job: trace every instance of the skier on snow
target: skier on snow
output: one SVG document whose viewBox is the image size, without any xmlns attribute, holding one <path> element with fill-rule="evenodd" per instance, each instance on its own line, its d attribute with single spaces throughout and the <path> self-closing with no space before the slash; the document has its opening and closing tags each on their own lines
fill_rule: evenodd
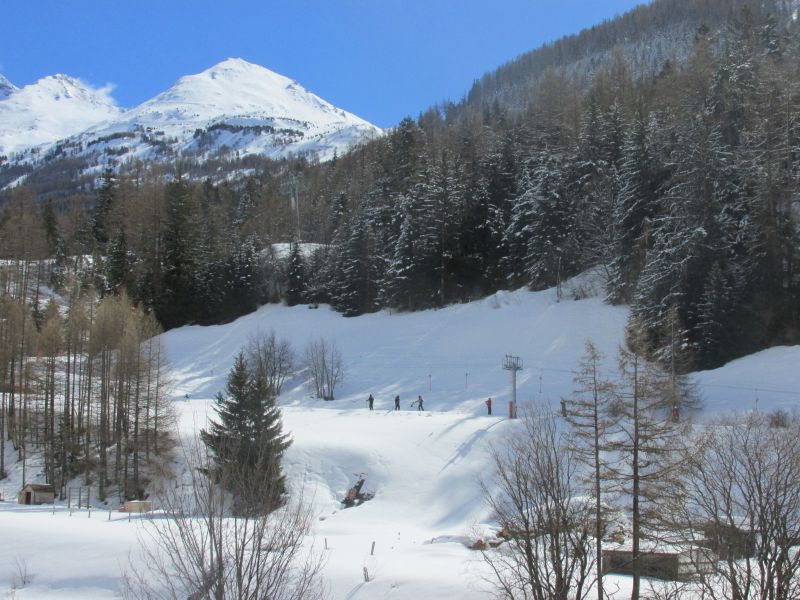
<svg viewBox="0 0 800 600">
<path fill-rule="evenodd" d="M 400 399 L 399 394 L 395 396 L 394 403 L 394 409 L 395 411 L 399 411 L 400 409 Z"/>
<path fill-rule="evenodd" d="M 373 407 L 374 399 L 372 394 L 370 394 L 367 400 L 369 409 L 371 412 L 373 409 Z"/>
</svg>

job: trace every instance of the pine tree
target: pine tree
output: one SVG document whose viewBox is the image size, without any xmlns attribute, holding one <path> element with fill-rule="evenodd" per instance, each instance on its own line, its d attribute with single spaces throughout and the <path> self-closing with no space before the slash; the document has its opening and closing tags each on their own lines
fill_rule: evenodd
<svg viewBox="0 0 800 600">
<path fill-rule="evenodd" d="M 344 241 L 339 257 L 336 293 L 336 306 L 346 317 L 374 311 L 377 307 L 381 281 L 381 273 L 378 267 L 382 262 L 376 252 L 375 241 L 371 226 L 367 223 L 365 215 L 358 215 L 349 229 L 349 237 Z"/>
<path fill-rule="evenodd" d="M 106 277 L 107 291 L 112 294 L 117 294 L 122 288 L 130 288 L 130 278 L 132 262 L 129 255 L 128 248 L 124 230 L 120 229 L 109 247 L 108 258 L 106 265 Z"/>
<path fill-rule="evenodd" d="M 697 306 L 697 346 L 698 362 L 706 366 L 711 367 L 724 364 L 734 355 L 735 345 L 734 341 L 738 338 L 736 314 L 734 308 L 736 299 L 734 290 L 722 269 L 719 263 L 715 263 L 708 275 L 700 301 Z"/>
<path fill-rule="evenodd" d="M 66 244 L 63 238 L 59 237 L 57 243 L 50 275 L 50 285 L 57 291 L 61 291 L 65 283 L 65 278 L 67 271 L 67 264 L 68 260 Z"/>
<path fill-rule="evenodd" d="M 420 202 L 417 218 L 420 223 L 419 250 L 423 263 L 420 268 L 427 276 L 429 288 L 425 293 L 428 305 L 444 306 L 448 301 L 449 275 L 453 261 L 458 254 L 459 236 L 463 214 L 463 187 L 456 161 L 447 151 L 438 157 L 427 157 L 425 175 L 418 191 Z"/>
<path fill-rule="evenodd" d="M 386 293 L 392 305 L 399 308 L 412 310 L 416 308 L 416 286 L 415 277 L 417 265 L 417 258 L 415 246 L 415 234 L 413 218 L 410 213 L 406 213 L 402 223 L 392 259 L 387 271 Z"/>
<path fill-rule="evenodd" d="M 614 303 L 631 302 L 643 264 L 648 242 L 646 238 L 647 228 L 656 213 L 659 189 L 664 179 L 663 169 L 660 169 L 653 149 L 652 132 L 655 126 L 651 121 L 646 122 L 644 116 L 640 114 L 635 120 L 631 131 L 624 142 L 619 188 L 613 199 L 611 230 L 613 238 L 613 246 L 608 279 L 608 299 Z"/>
<path fill-rule="evenodd" d="M 649 353 L 663 359 L 668 355 L 670 341 L 663 336 L 673 324 L 667 322 L 671 309 L 676 308 L 682 327 L 677 337 L 685 337 L 693 348 L 702 346 L 696 338 L 697 305 L 701 302 L 708 275 L 715 262 L 731 260 L 738 251 L 735 243 L 739 235 L 743 220 L 747 218 L 740 177 L 730 148 L 723 145 L 718 127 L 696 120 L 680 144 L 679 157 L 665 194 L 660 201 L 659 216 L 654 220 L 653 242 L 637 285 L 633 315 L 647 327 Z"/>
<path fill-rule="evenodd" d="M 111 168 L 105 170 L 102 183 L 96 194 L 96 201 L 91 216 L 91 228 L 94 239 L 99 246 L 103 247 L 109 240 L 108 222 L 117 191 L 117 181 Z"/>
<path fill-rule="evenodd" d="M 336 196 L 331 205 L 329 219 L 329 230 L 333 232 L 332 236 L 335 240 L 338 230 L 348 221 L 349 215 L 349 200 L 347 194 L 342 192 Z"/>
<path fill-rule="evenodd" d="M 196 229 L 196 217 L 192 200 L 192 191 L 186 182 L 180 180 L 166 185 L 165 196 L 167 220 L 164 230 L 162 268 L 160 287 L 160 296 L 157 300 L 156 311 L 160 322 L 166 330 L 193 321 L 197 315 L 196 281 L 198 252 Z"/>
<path fill-rule="evenodd" d="M 59 230 L 57 216 L 56 216 L 52 201 L 48 201 L 45 205 L 42 211 L 42 217 L 48 253 L 51 257 L 56 253 L 61 236 Z"/>
<path fill-rule="evenodd" d="M 501 260 L 502 269 L 509 284 L 514 287 L 528 283 L 527 270 L 528 245 L 533 233 L 533 221 L 537 203 L 537 191 L 529 170 L 534 167 L 530 164 L 528 169 L 526 169 L 518 186 L 521 193 L 514 202 L 510 214 L 509 221 L 504 233 L 504 246 L 507 251 Z"/>
<path fill-rule="evenodd" d="M 254 372 L 246 362 L 244 352 L 239 352 L 228 376 L 225 396 L 218 394 L 215 400 L 217 420 L 212 420 L 209 429 L 201 431 L 201 439 L 213 455 L 214 469 L 210 476 L 234 493 L 239 493 L 238 509 L 244 511 L 272 511 L 280 505 L 285 489 L 285 479 L 280 466 L 280 460 L 291 442 L 288 435 L 283 433 L 280 411 L 275 404 L 275 393 L 267 384 L 263 376 Z M 259 488 L 259 497 L 252 497 L 247 491 Z M 253 485 L 254 481 L 262 485 Z"/>
<path fill-rule="evenodd" d="M 287 274 L 288 282 L 286 296 L 287 306 L 294 306 L 303 302 L 306 288 L 304 260 L 298 242 L 293 242 L 291 248 Z"/>
<path fill-rule="evenodd" d="M 564 164 L 554 156 L 538 169 L 534 185 L 534 203 L 530 227 L 530 234 L 525 261 L 529 284 L 533 290 L 560 284 L 569 275 L 574 274 L 577 263 L 577 244 L 575 226 L 576 216 L 575 207 L 564 186 Z"/>
<path fill-rule="evenodd" d="M 261 283 L 258 270 L 258 261 L 255 243 L 251 238 L 237 244 L 227 259 L 223 282 L 224 295 L 218 319 L 230 320 L 254 311 L 258 306 L 260 298 Z"/>
</svg>

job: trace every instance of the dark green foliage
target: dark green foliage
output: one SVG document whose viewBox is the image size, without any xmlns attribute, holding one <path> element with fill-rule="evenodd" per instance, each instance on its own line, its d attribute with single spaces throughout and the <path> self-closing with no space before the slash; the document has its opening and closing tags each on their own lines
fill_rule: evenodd
<svg viewBox="0 0 800 600">
<path fill-rule="evenodd" d="M 106 265 L 106 271 L 107 291 L 113 294 L 117 294 L 123 289 L 129 289 L 131 286 L 131 276 L 132 260 L 129 254 L 127 243 L 125 236 L 124 230 L 120 230 L 117 235 L 109 246 L 108 257 Z"/>
<path fill-rule="evenodd" d="M 619 188 L 613 198 L 611 228 L 613 249 L 609 269 L 608 299 L 614 303 L 629 302 L 633 299 L 634 287 L 644 262 L 647 243 L 646 228 L 656 213 L 660 187 L 665 177 L 664 169 L 655 159 L 652 139 L 654 124 L 645 122 L 640 114 L 633 122 L 623 147 Z"/>
<path fill-rule="evenodd" d="M 52 201 L 48 201 L 45 205 L 42 211 L 42 217 L 48 252 L 52 255 L 56 255 L 61 236 L 59 232 L 57 219 Z"/>
<path fill-rule="evenodd" d="M 165 197 L 141 225 L 136 211 L 127 223 L 119 216 L 127 210 L 115 199 L 116 181 L 108 174 L 86 228 L 69 242 L 86 255 L 98 248 L 112 287 L 118 288 L 124 255 L 109 236 L 109 219 L 122 220 L 132 273 L 131 294 L 156 312 L 164 327 L 231 320 L 266 301 L 328 302 L 347 316 L 388 308 L 412 310 L 443 306 L 511 286 L 549 287 L 594 267 L 606 274 L 607 301 L 628 304 L 644 331 L 640 351 L 669 362 L 680 339 L 681 364 L 707 367 L 772 344 L 800 342 L 800 234 L 797 207 L 800 155 L 800 25 L 789 17 L 787 2 L 752 0 L 656 0 L 612 21 L 524 56 L 480 80 L 464 101 L 435 107 L 326 164 L 300 158 L 272 161 L 255 156 L 184 157 L 171 166 L 174 181 L 140 193 Z M 314 250 L 293 245 L 289 260 L 275 257 L 274 245 L 297 239 L 298 230 Z M 297 191 L 298 212 L 290 205 L 287 190 Z M 247 171 L 247 179 L 228 176 Z"/>
<path fill-rule="evenodd" d="M 288 279 L 286 298 L 288 306 L 294 306 L 303 302 L 305 296 L 306 286 L 304 260 L 298 243 L 294 242 L 291 246 L 288 267 L 287 279 Z"/>
<path fill-rule="evenodd" d="M 374 311 L 378 306 L 378 295 L 380 288 L 382 271 L 379 267 L 383 262 L 376 253 L 374 236 L 370 227 L 362 217 L 355 220 L 347 238 L 341 244 L 337 269 L 339 283 L 333 301 L 337 309 L 341 310 L 346 317 Z"/>
<path fill-rule="evenodd" d="M 156 312 L 165 330 L 192 321 L 196 316 L 195 275 L 197 264 L 198 247 L 196 233 L 197 221 L 192 200 L 192 190 L 183 180 L 167 184 L 165 195 L 166 211 L 166 223 L 163 242 L 163 252 L 160 287 L 162 292 L 157 300 Z"/>
<path fill-rule="evenodd" d="M 111 209 L 114 203 L 117 187 L 117 183 L 112 169 L 108 169 L 104 172 L 102 186 L 96 191 L 96 202 L 91 217 L 91 228 L 93 237 L 95 241 L 100 247 L 104 247 L 109 240 L 108 221 Z"/>
<path fill-rule="evenodd" d="M 286 483 L 279 462 L 291 442 L 287 434 L 283 433 L 280 411 L 275 404 L 275 393 L 266 383 L 265 379 L 247 364 L 244 353 L 240 351 L 228 376 L 225 395 L 218 394 L 215 400 L 217 416 L 208 429 L 201 432 L 201 439 L 213 455 L 214 469 L 210 475 L 234 493 L 238 510 L 243 511 L 269 512 L 281 505 Z M 258 486 L 253 486 L 253 482 L 264 482 Z"/>
</svg>

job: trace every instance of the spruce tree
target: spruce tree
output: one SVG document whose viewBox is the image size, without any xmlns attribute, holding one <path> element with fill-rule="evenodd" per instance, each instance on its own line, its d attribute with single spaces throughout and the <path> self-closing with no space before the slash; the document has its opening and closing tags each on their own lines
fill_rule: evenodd
<svg viewBox="0 0 800 600">
<path fill-rule="evenodd" d="M 182 325 L 195 319 L 197 315 L 196 285 L 198 250 L 196 230 L 196 216 L 192 199 L 192 190 L 186 182 L 181 180 L 167 184 L 165 192 L 166 214 L 167 221 L 164 230 L 162 266 L 160 293 L 156 309 L 159 320 L 165 329 Z"/>
<path fill-rule="evenodd" d="M 227 260 L 227 266 L 225 270 L 224 293 L 217 317 L 226 320 L 234 319 L 253 311 L 259 306 L 261 283 L 258 271 L 258 260 L 254 240 L 247 240 L 238 243 Z"/>
<path fill-rule="evenodd" d="M 129 287 L 130 280 L 131 262 L 124 230 L 120 229 L 117 235 L 111 243 L 108 254 L 108 259 L 106 265 L 106 275 L 107 291 L 112 294 L 117 294 L 121 289 Z"/>
<path fill-rule="evenodd" d="M 292 243 L 287 274 L 288 282 L 286 297 L 288 306 L 294 306 L 303 302 L 305 295 L 305 270 L 303 257 L 298 242 Z"/>
<path fill-rule="evenodd" d="M 417 264 L 417 259 L 415 247 L 415 234 L 413 220 L 411 214 L 406 214 L 401 226 L 400 233 L 396 243 L 394 254 L 387 272 L 386 293 L 392 305 L 399 308 L 412 310 L 416 308 L 416 293 L 415 276 Z"/>
<path fill-rule="evenodd" d="M 508 250 L 501 260 L 502 269 L 508 282 L 513 288 L 527 283 L 526 269 L 527 247 L 532 234 L 532 223 L 537 201 L 536 190 L 530 172 L 526 169 L 518 186 L 521 192 L 520 196 L 516 199 L 511 210 L 509 221 L 504 233 L 504 246 Z"/>
<path fill-rule="evenodd" d="M 92 234 L 96 243 L 102 247 L 109 241 L 108 222 L 109 216 L 115 199 L 117 188 L 117 183 L 113 171 L 109 168 L 104 172 L 102 185 L 97 191 L 96 198 L 96 202 L 91 215 L 91 224 Z"/>
<path fill-rule="evenodd" d="M 363 216 L 358 216 L 352 225 L 349 238 L 344 242 L 339 255 L 336 307 L 341 310 L 346 317 L 374 311 L 377 306 L 377 298 L 380 276 L 378 265 L 383 263 L 376 256 L 371 228 Z"/>
<path fill-rule="evenodd" d="M 213 455 L 214 470 L 209 475 L 237 496 L 237 509 L 244 511 L 271 511 L 279 506 L 285 490 L 285 478 L 280 467 L 280 460 L 291 442 L 288 435 L 283 432 L 280 412 L 275 403 L 275 394 L 262 375 L 255 372 L 247 363 L 244 353 L 240 351 L 228 376 L 225 396 L 221 392 L 215 399 L 217 420 L 212 420 L 208 429 L 201 432 L 201 439 Z M 250 494 L 253 489 L 257 489 L 257 496 Z"/>
<path fill-rule="evenodd" d="M 564 184 L 565 175 L 563 162 L 558 158 L 552 158 L 538 169 L 534 186 L 533 212 L 531 216 L 531 233 L 528 241 L 526 263 L 529 285 L 533 290 L 560 284 L 566 276 L 574 273 L 576 264 L 576 249 L 578 242 L 575 237 L 576 210 L 572 200 L 566 192 Z"/>
<path fill-rule="evenodd" d="M 608 300 L 614 303 L 622 303 L 631 301 L 644 261 L 647 244 L 646 235 L 647 225 L 655 215 L 659 188 L 664 178 L 663 170 L 658 163 L 653 147 L 652 135 L 655 125 L 652 121 L 645 122 L 645 116 L 640 114 L 635 120 L 630 133 L 624 142 L 619 188 L 613 199 L 611 228 L 613 243 L 612 255 L 609 267 Z"/>
</svg>

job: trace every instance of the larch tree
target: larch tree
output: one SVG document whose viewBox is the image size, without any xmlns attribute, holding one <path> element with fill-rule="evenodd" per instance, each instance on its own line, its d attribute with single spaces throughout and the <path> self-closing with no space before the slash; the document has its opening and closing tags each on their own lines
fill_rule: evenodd
<svg viewBox="0 0 800 600">
<path fill-rule="evenodd" d="M 615 397 L 610 407 L 618 431 L 605 446 L 609 457 L 606 474 L 612 490 L 620 494 L 630 502 L 632 558 L 630 568 L 633 575 L 631 600 L 639 600 L 641 592 L 643 541 L 660 539 L 664 532 L 662 515 L 659 508 L 670 492 L 681 468 L 680 453 L 686 440 L 687 422 L 678 422 L 672 417 L 675 387 L 670 375 L 656 364 L 647 362 L 634 352 L 620 348 L 618 360 L 618 381 L 615 387 Z"/>
<path fill-rule="evenodd" d="M 610 441 L 617 432 L 611 412 L 611 407 L 615 399 L 615 385 L 602 370 L 604 357 L 591 340 L 586 341 L 585 352 L 573 377 L 574 389 L 572 395 L 561 400 L 562 415 L 572 428 L 570 447 L 576 459 L 589 470 L 582 478 L 587 485 L 594 503 L 594 520 L 593 535 L 595 542 L 595 561 L 597 572 L 597 588 L 598 600 L 603 600 L 604 594 L 602 556 L 602 541 L 605 534 L 605 522 L 606 510 L 603 500 L 604 494 L 608 492 L 604 483 L 607 466 L 605 452 Z"/>
</svg>

